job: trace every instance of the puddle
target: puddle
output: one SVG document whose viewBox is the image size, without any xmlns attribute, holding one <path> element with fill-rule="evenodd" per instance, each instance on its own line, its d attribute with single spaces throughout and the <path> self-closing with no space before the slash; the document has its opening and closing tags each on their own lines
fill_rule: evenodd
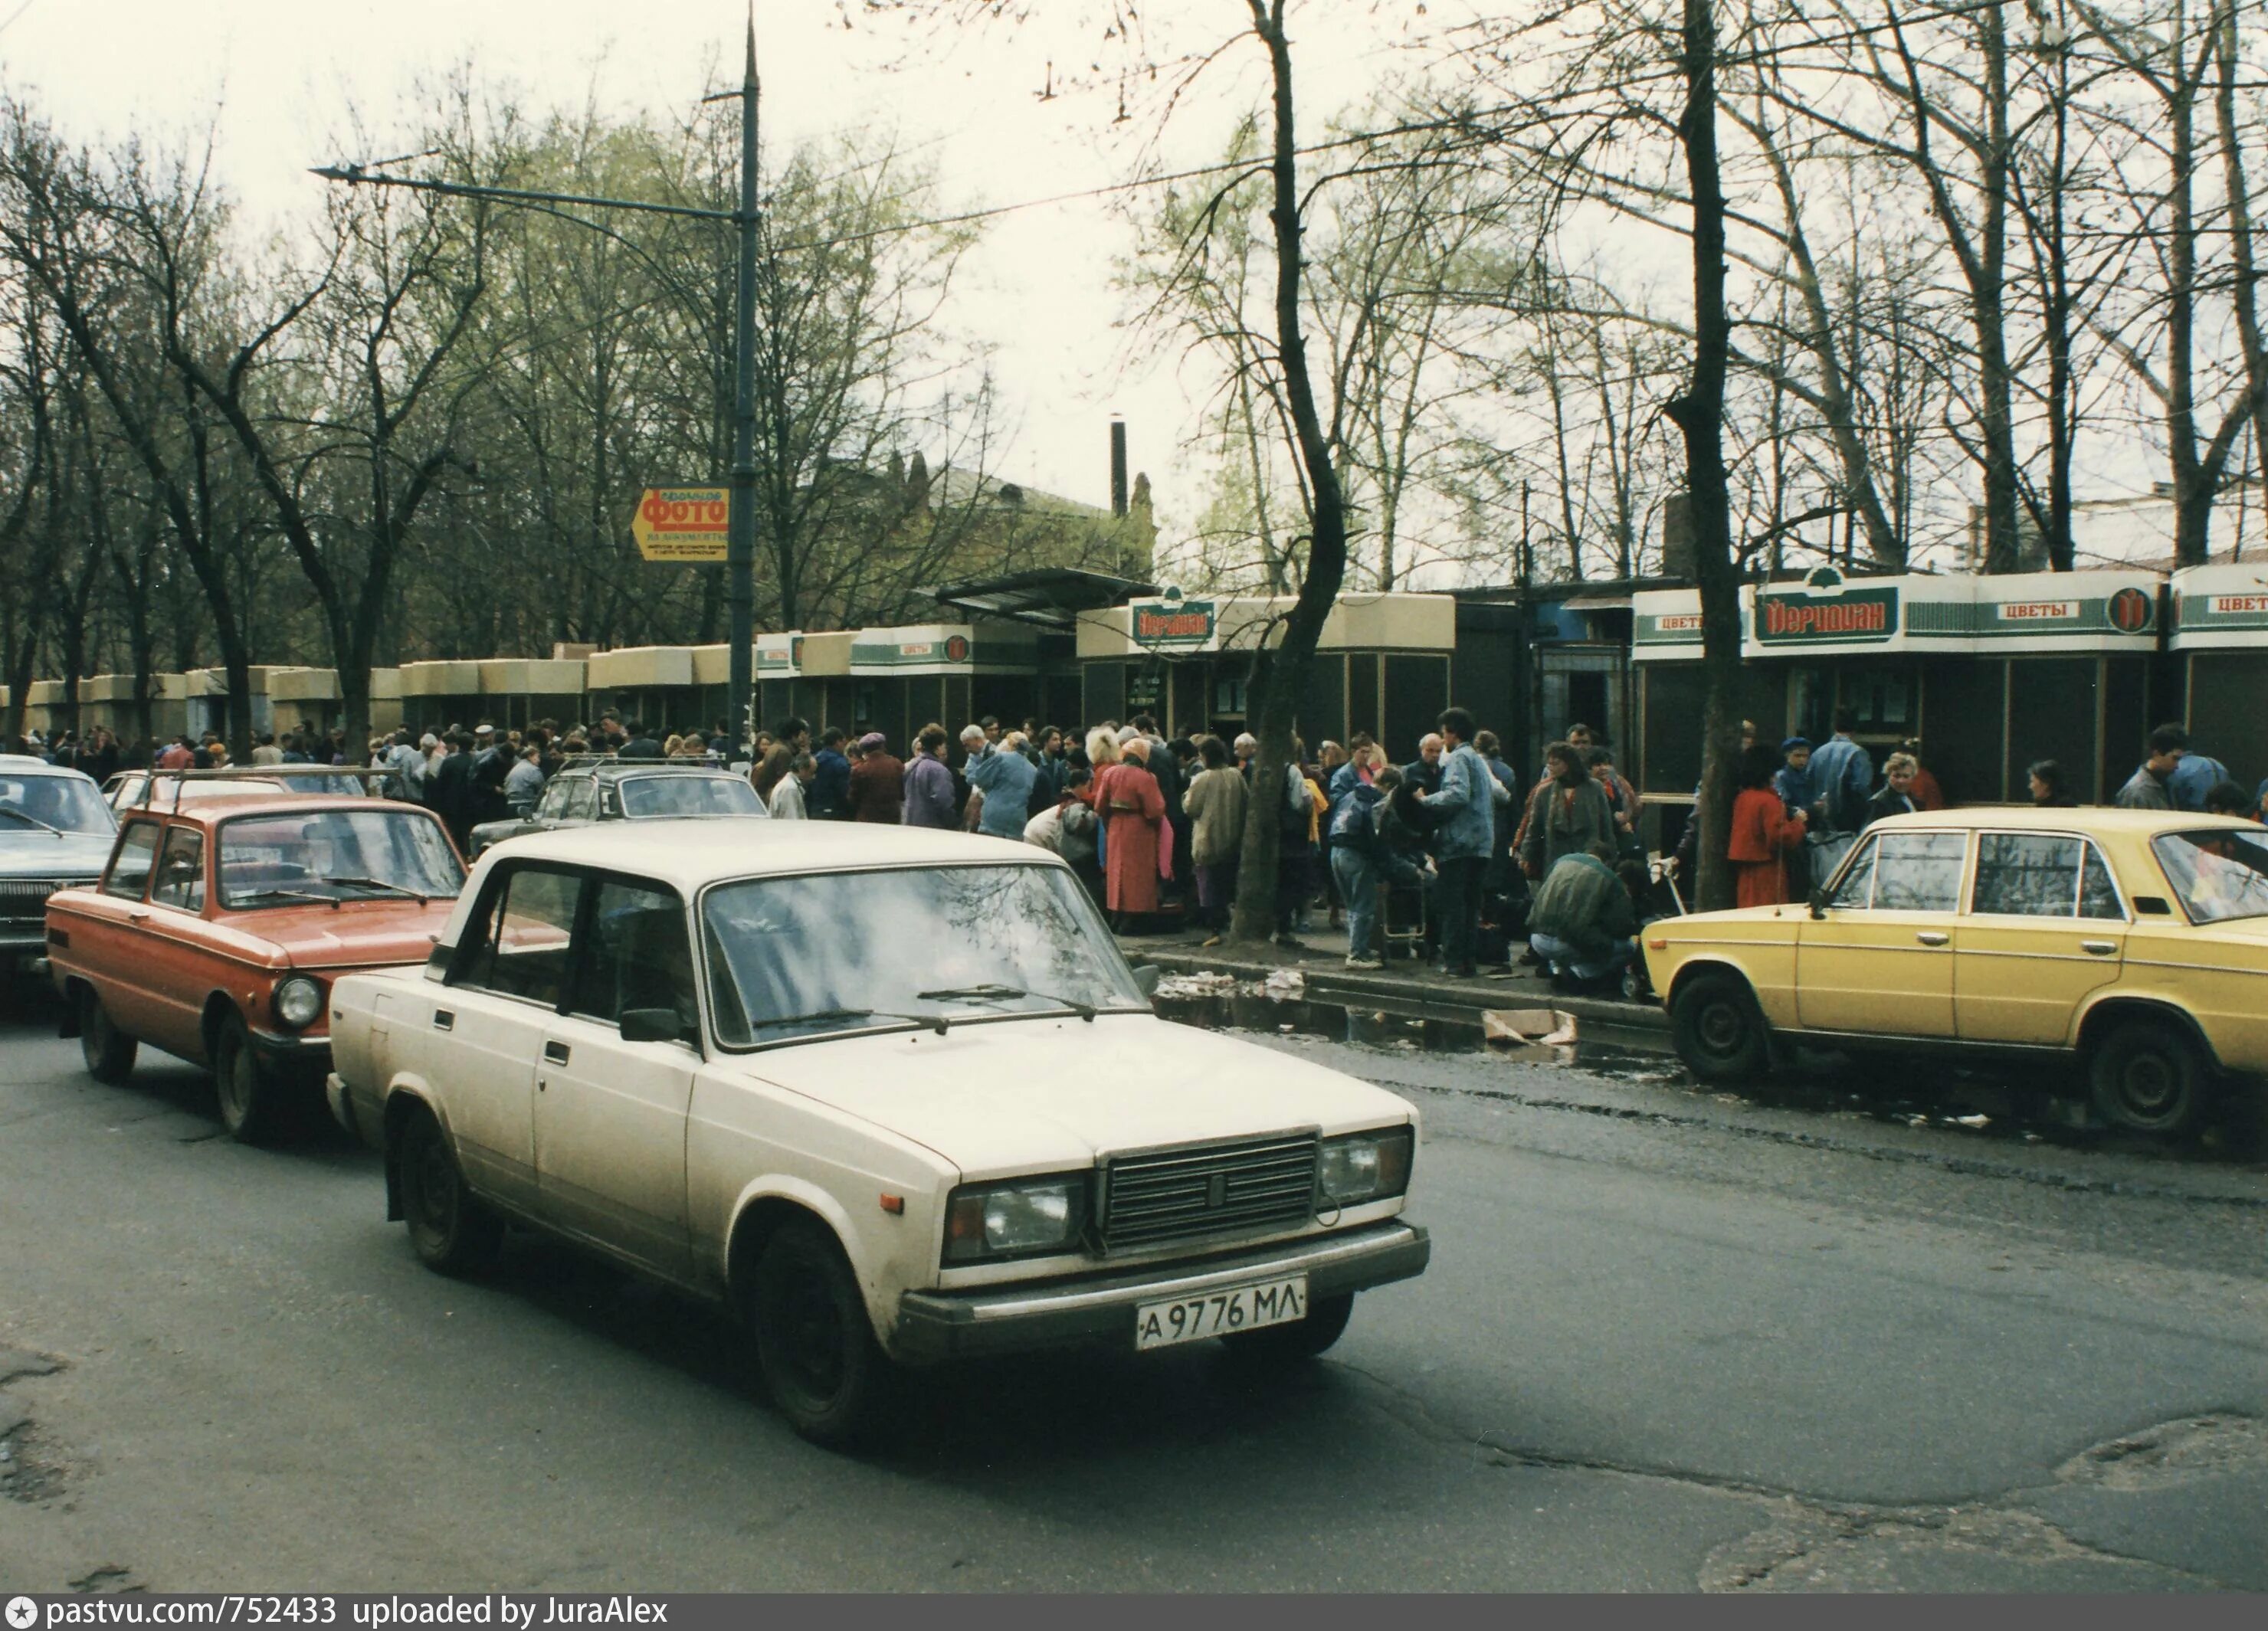
<svg viewBox="0 0 2268 1631">
<path fill-rule="evenodd" d="M 1445 1055 L 1482 1055 L 1519 1062 L 1571 1065 L 1603 1076 L 1670 1080 L 1684 1077 L 1683 1070 L 1667 1055 L 1634 1047 L 1609 1027 L 1584 1021 L 1578 1042 L 1571 1046 L 1508 1045 L 1488 1040 L 1476 1011 L 1461 1005 L 1432 1006 L 1420 999 L 1385 999 L 1260 985 L 1191 976 L 1162 984 L 1152 1006 L 1165 1018 L 1205 1029 L 1312 1037 L 1374 1050 Z M 1594 1040 L 1603 1031 L 1611 1040 Z"/>
<path fill-rule="evenodd" d="M 1323 979 L 1266 985 L 1203 973 L 1173 976 L 1161 984 L 1153 1006 L 1163 1018 L 1204 1029 L 1314 1038 L 1389 1054 L 1480 1057 L 1515 1063 L 1565 1066 L 1591 1076 L 1677 1096 L 1922 1128 L 1984 1142 L 2109 1150 L 2165 1161 L 2252 1165 L 2268 1162 L 2267 1113 L 2229 1113 L 2195 1145 L 2176 1147 L 2110 1132 L 2095 1123 L 2084 1099 L 2057 1091 L 2069 1075 L 1949 1069 L 1936 1062 L 1805 1053 L 1795 1069 L 1741 1088 L 1705 1086 L 1683 1069 L 1658 1031 L 1583 1020 L 1574 1047 L 1506 1046 L 1488 1041 L 1476 1010 L 1429 1003 L 1421 996 L 1383 998 L 1332 991 Z"/>
</svg>

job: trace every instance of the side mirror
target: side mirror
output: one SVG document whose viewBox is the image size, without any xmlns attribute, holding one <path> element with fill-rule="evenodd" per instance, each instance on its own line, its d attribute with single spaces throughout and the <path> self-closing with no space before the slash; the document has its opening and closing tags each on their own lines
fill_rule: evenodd
<svg viewBox="0 0 2268 1631">
<path fill-rule="evenodd" d="M 677 1011 L 672 1008 L 628 1009 L 619 1015 L 618 1026 L 622 1040 L 627 1042 L 674 1042 L 685 1040 L 685 1027 Z"/>
<path fill-rule="evenodd" d="M 1824 888 L 1814 888 L 1808 895 L 1808 908 L 1810 916 L 1814 921 L 1825 919 L 1830 901 L 1830 895 Z"/>
<path fill-rule="evenodd" d="M 1154 998 L 1162 977 L 1162 970 L 1155 965 L 1141 965 L 1132 970 L 1138 986 L 1145 998 Z"/>
</svg>

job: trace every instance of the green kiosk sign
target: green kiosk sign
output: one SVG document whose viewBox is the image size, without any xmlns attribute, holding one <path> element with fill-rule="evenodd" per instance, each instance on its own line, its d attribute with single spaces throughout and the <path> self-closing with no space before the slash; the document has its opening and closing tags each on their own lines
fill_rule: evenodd
<svg viewBox="0 0 2268 1631">
<path fill-rule="evenodd" d="M 1843 575 L 1833 567 L 1822 567 L 1807 575 L 1800 592 L 1757 594 L 1753 606 L 1754 638 L 1764 646 L 1816 646 L 1884 643 L 1899 633 L 1899 590 L 1894 586 L 1846 587 Z"/>
</svg>

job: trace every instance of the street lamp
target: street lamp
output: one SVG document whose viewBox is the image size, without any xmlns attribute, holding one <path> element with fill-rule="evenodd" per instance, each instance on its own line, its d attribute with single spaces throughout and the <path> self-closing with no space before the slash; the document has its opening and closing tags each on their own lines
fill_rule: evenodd
<svg viewBox="0 0 2268 1631">
<path fill-rule="evenodd" d="M 755 294 L 759 217 L 757 186 L 759 86 L 752 7 L 747 34 L 743 83 L 738 90 L 704 99 L 716 101 L 737 96 L 741 105 L 741 165 L 739 207 L 733 210 L 392 176 L 356 165 L 318 166 L 311 173 L 350 187 L 368 185 L 536 207 L 595 231 L 608 230 L 558 210 L 560 205 L 732 223 L 738 231 L 739 261 L 735 307 L 735 399 L 733 456 L 731 469 L 726 569 L 730 652 L 726 718 L 752 738 L 755 527 Z"/>
</svg>

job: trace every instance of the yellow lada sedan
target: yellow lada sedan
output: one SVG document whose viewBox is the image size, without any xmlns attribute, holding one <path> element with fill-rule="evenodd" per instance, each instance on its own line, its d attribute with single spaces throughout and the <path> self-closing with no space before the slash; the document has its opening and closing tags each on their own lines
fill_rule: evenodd
<svg viewBox="0 0 2268 1631">
<path fill-rule="evenodd" d="M 1789 1042 L 1945 1052 L 1965 1056 L 2059 1059 L 2084 1068 L 2098 1113 L 2117 1126 L 2169 1135 L 2191 1131 L 2230 1079 L 2268 1076 L 2268 827 L 2226 818 L 2160 812 L 1987 808 L 1901 815 L 1868 828 L 1832 880 L 1808 902 L 1696 915 L 1650 924 L 1643 933 L 1649 974 L 1668 1005 L 1678 1053 L 1706 1082 L 1764 1075 Z"/>
</svg>

